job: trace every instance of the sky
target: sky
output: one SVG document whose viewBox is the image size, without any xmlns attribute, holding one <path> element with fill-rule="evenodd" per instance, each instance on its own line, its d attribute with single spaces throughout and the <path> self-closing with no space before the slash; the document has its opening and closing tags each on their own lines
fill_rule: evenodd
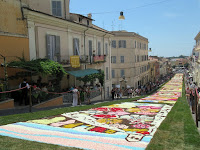
<svg viewBox="0 0 200 150">
<path fill-rule="evenodd" d="M 195 42 L 194 38 L 200 31 L 200 0 L 70 0 L 70 13 L 76 13 L 81 14 L 87 16 L 88 13 L 92 13 L 93 24 L 103 28 L 109 31 L 125 30 L 129 32 L 134 32 L 139 34 L 149 39 L 149 46 L 152 50 L 148 55 L 153 55 L 167 57 L 184 55 L 188 56 L 191 55 Z M 125 20 L 119 20 L 120 11 L 123 11 Z"/>
</svg>

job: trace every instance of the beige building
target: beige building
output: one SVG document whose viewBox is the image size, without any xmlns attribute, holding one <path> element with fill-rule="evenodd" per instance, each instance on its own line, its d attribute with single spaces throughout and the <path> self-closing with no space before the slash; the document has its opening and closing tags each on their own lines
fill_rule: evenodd
<svg viewBox="0 0 200 150">
<path fill-rule="evenodd" d="M 30 53 L 31 59 L 41 58 L 45 58 L 45 57 L 63 64 L 66 69 L 71 71 L 88 69 L 88 68 L 104 70 L 105 74 L 105 88 L 106 96 L 109 96 L 109 92 L 111 88 L 110 70 L 111 66 L 110 61 L 110 51 L 111 49 L 109 43 L 110 43 L 112 34 L 107 31 L 93 25 L 91 15 L 88 15 L 88 17 L 77 14 L 69 13 L 69 0 L 43 0 L 42 2 L 39 0 L 27 0 L 28 5 L 24 6 L 23 11 L 24 16 L 28 22 Z M 65 78 L 62 86 L 63 88 L 83 84 L 76 80 L 76 78 L 71 75 Z M 81 66 L 75 69 L 71 67 L 70 61 L 70 57 L 75 55 L 80 57 Z"/>
<path fill-rule="evenodd" d="M 113 88 L 115 85 L 119 85 L 124 76 L 126 81 L 128 86 L 136 88 L 139 86 L 146 84 L 149 80 L 149 71 L 148 50 L 148 39 L 133 32 L 121 31 L 113 31 L 114 37 L 112 37 L 112 54 L 111 58 L 112 74 L 112 80 Z"/>
<path fill-rule="evenodd" d="M 191 65 L 191 72 L 193 77 L 193 81 L 196 82 L 196 83 L 199 88 L 200 84 L 200 56 L 199 58 L 200 50 L 200 31 L 196 36 L 195 38 L 196 44 L 193 50 Z"/>
</svg>

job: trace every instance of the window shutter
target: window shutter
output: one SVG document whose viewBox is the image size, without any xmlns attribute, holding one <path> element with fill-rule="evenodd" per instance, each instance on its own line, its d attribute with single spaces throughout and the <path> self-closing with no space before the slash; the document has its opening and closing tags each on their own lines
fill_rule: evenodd
<svg viewBox="0 0 200 150">
<path fill-rule="evenodd" d="M 46 37 L 46 55 L 49 60 L 51 58 L 50 45 L 50 35 L 47 34 Z"/>
<path fill-rule="evenodd" d="M 55 17 L 57 13 L 56 12 L 56 1 L 52 1 L 52 15 L 55 15 Z"/>
<path fill-rule="evenodd" d="M 124 42 L 124 48 L 126 48 L 126 39 Z"/>
<path fill-rule="evenodd" d="M 77 51 L 77 55 L 80 55 L 79 44 L 79 39 L 77 37 L 76 41 Z"/>
<path fill-rule="evenodd" d="M 61 16 L 60 17 L 62 16 L 61 11 L 62 11 L 61 8 L 61 1 L 57 1 L 57 16 Z"/>
<path fill-rule="evenodd" d="M 92 42 L 93 41 L 89 40 L 89 56 L 92 56 Z"/>
<path fill-rule="evenodd" d="M 73 55 L 76 55 L 76 49 L 75 40 L 77 39 L 73 38 Z"/>
<path fill-rule="evenodd" d="M 101 44 L 102 43 L 98 42 L 98 55 L 101 55 Z"/>
<path fill-rule="evenodd" d="M 121 44 L 122 44 L 120 39 L 119 44 L 119 48 L 121 48 Z"/>
<path fill-rule="evenodd" d="M 60 60 L 60 36 L 56 36 L 56 52 L 55 53 L 57 57 L 57 61 L 60 62 L 61 58 Z"/>
<path fill-rule="evenodd" d="M 108 44 L 106 42 L 105 47 L 105 54 L 108 55 Z"/>
</svg>

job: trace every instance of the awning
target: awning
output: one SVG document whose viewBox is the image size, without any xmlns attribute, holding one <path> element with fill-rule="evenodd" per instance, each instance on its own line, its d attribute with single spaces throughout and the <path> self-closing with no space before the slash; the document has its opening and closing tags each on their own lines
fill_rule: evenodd
<svg viewBox="0 0 200 150">
<path fill-rule="evenodd" d="M 68 73 L 76 77 L 82 77 L 93 74 L 98 73 L 99 73 L 99 71 L 95 69 L 86 69 L 84 70 L 70 71 L 65 71 Z"/>
</svg>

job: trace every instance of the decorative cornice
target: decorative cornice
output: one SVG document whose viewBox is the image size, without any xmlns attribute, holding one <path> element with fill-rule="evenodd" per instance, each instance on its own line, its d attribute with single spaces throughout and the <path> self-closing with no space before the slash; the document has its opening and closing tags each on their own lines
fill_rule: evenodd
<svg viewBox="0 0 200 150">
<path fill-rule="evenodd" d="M 99 36 L 104 36 L 106 34 L 105 38 L 106 37 L 114 36 L 109 32 L 107 32 L 99 30 L 95 28 L 83 25 L 67 20 L 50 15 L 40 12 L 32 10 L 31 10 L 28 8 L 23 8 L 24 16 L 27 20 L 28 21 L 38 23 L 49 25 L 50 25 L 62 28 L 74 30 L 81 32 L 85 32 L 83 31 L 87 30 L 87 33 L 95 34 Z"/>
</svg>

